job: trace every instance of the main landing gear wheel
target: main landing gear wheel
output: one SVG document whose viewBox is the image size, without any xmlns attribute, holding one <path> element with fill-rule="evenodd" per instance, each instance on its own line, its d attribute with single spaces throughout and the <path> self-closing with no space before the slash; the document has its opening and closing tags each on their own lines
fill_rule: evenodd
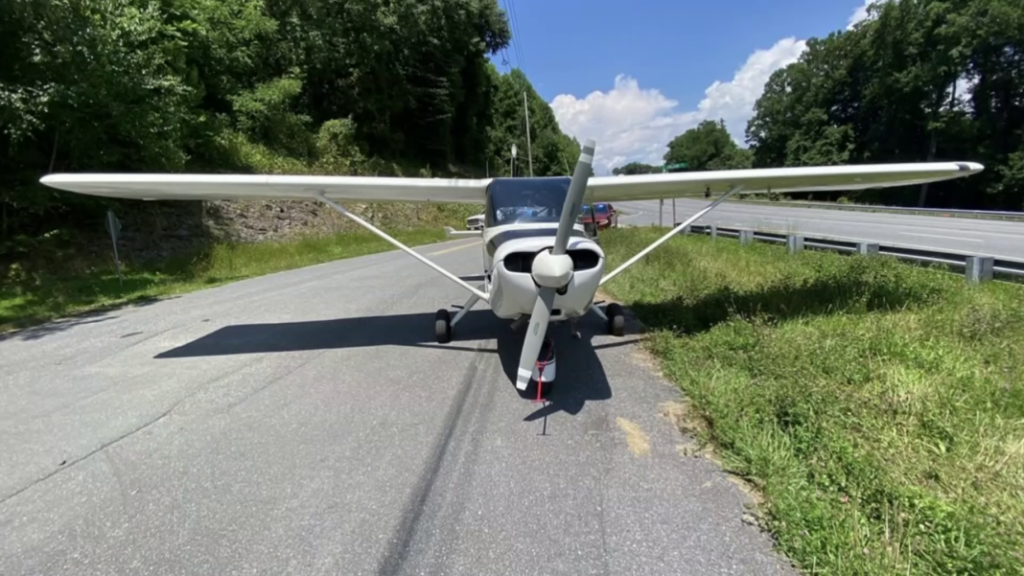
<svg viewBox="0 0 1024 576">
<path fill-rule="evenodd" d="M 440 309 L 436 312 L 435 321 L 435 335 L 437 342 L 443 344 L 451 341 L 452 330 L 450 313 L 445 309 Z"/>
<path fill-rule="evenodd" d="M 624 336 L 624 325 L 625 321 L 622 309 L 620 305 L 616 303 L 611 303 L 606 307 L 607 325 L 609 334 L 616 336 Z"/>
</svg>

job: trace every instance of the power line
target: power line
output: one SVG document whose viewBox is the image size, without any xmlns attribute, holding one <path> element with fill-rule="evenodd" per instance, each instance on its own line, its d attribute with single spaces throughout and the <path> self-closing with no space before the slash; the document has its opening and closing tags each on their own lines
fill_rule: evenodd
<svg viewBox="0 0 1024 576">
<path fill-rule="evenodd" d="M 519 67 L 525 74 L 525 65 L 522 54 L 525 51 L 522 46 L 522 37 L 520 34 L 520 27 L 518 23 L 518 18 L 514 0 L 507 0 L 508 4 L 511 8 L 513 27 L 513 35 L 519 39 L 516 43 L 517 58 L 519 62 Z"/>
<path fill-rule="evenodd" d="M 512 34 L 510 41 L 513 49 L 519 69 L 524 70 L 522 55 L 520 48 L 520 40 L 517 22 L 515 16 L 513 0 L 503 0 L 503 4 Z"/>
</svg>

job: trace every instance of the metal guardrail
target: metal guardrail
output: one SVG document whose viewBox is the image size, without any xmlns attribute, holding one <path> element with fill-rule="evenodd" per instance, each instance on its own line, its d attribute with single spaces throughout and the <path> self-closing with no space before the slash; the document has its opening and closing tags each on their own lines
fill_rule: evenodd
<svg viewBox="0 0 1024 576">
<path fill-rule="evenodd" d="M 875 243 L 846 241 L 792 234 L 785 234 L 757 231 L 749 229 L 725 228 L 712 225 L 692 225 L 688 232 L 692 234 L 708 234 L 715 236 L 737 237 L 743 242 L 756 240 L 786 245 L 793 252 L 804 248 L 833 251 L 844 253 L 880 254 L 893 256 L 900 259 L 919 263 L 944 265 L 955 270 L 962 270 L 968 280 L 976 282 L 990 280 L 997 276 L 1024 278 L 1024 261 L 997 258 L 986 256 L 934 250 L 927 250 Z"/>
<path fill-rule="evenodd" d="M 968 216 L 982 218 L 1024 220 L 1024 212 L 972 210 L 959 209 L 902 207 L 856 204 L 843 204 L 827 202 L 772 201 L 751 200 L 744 199 L 733 202 L 735 204 L 746 204 L 764 206 L 795 207 L 813 209 L 825 209 L 866 212 L 886 212 L 911 214 L 915 213 L 936 214 L 946 214 L 954 216 Z"/>
</svg>

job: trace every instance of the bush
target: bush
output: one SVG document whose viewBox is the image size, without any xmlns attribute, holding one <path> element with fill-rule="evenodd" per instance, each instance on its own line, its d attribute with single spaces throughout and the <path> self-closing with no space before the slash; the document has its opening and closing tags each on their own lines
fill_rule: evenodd
<svg viewBox="0 0 1024 576">
<path fill-rule="evenodd" d="M 316 138 L 316 149 L 318 158 L 317 169 L 325 174 L 354 174 L 364 167 L 366 161 L 357 143 L 356 136 L 356 124 L 349 118 L 326 121 L 321 127 Z"/>
<path fill-rule="evenodd" d="M 232 98 L 238 129 L 252 140 L 264 143 L 266 147 L 285 154 L 306 158 L 311 157 L 313 150 L 313 137 L 310 131 L 311 120 L 308 116 L 294 112 L 293 107 L 302 90 L 302 81 L 293 77 L 283 77 L 259 85 L 252 90 L 242 92 Z"/>
</svg>

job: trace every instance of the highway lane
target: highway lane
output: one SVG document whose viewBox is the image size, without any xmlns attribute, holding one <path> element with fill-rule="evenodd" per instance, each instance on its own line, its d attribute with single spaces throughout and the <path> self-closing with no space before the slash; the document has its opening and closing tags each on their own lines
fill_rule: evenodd
<svg viewBox="0 0 1024 576">
<path fill-rule="evenodd" d="M 699 220 L 699 224 L 738 228 L 750 228 L 768 232 L 793 233 L 843 240 L 864 240 L 886 244 L 1024 260 L 1024 222 L 844 211 L 808 208 L 776 207 L 726 202 Z M 657 200 L 619 203 L 618 207 L 628 213 L 619 218 L 622 225 L 657 225 L 659 204 Z M 707 205 L 708 201 L 693 199 L 676 199 L 676 221 L 682 221 Z M 662 223 L 668 227 L 672 222 L 672 200 L 665 200 Z"/>
<path fill-rule="evenodd" d="M 0 574 L 668 574 L 791 574 L 792 570 L 772 552 L 770 539 L 742 520 L 746 496 L 711 461 L 679 454 L 687 440 L 660 411 L 663 403 L 679 398 L 677 390 L 649 370 L 650 362 L 634 346 L 635 337 L 611 338 L 593 315 L 584 323 L 581 343 L 557 330 L 559 380 L 551 402 L 541 406 L 519 396 L 511 380 L 522 337 L 481 307 L 456 328 L 456 341 L 444 346 L 433 344 L 433 311 L 465 300 L 458 288 L 401 253 L 390 252 L 261 277 L 166 300 L 58 322 L 0 338 L 0 557 Z M 480 272 L 479 244 L 463 240 L 420 250 L 460 275 Z"/>
</svg>

